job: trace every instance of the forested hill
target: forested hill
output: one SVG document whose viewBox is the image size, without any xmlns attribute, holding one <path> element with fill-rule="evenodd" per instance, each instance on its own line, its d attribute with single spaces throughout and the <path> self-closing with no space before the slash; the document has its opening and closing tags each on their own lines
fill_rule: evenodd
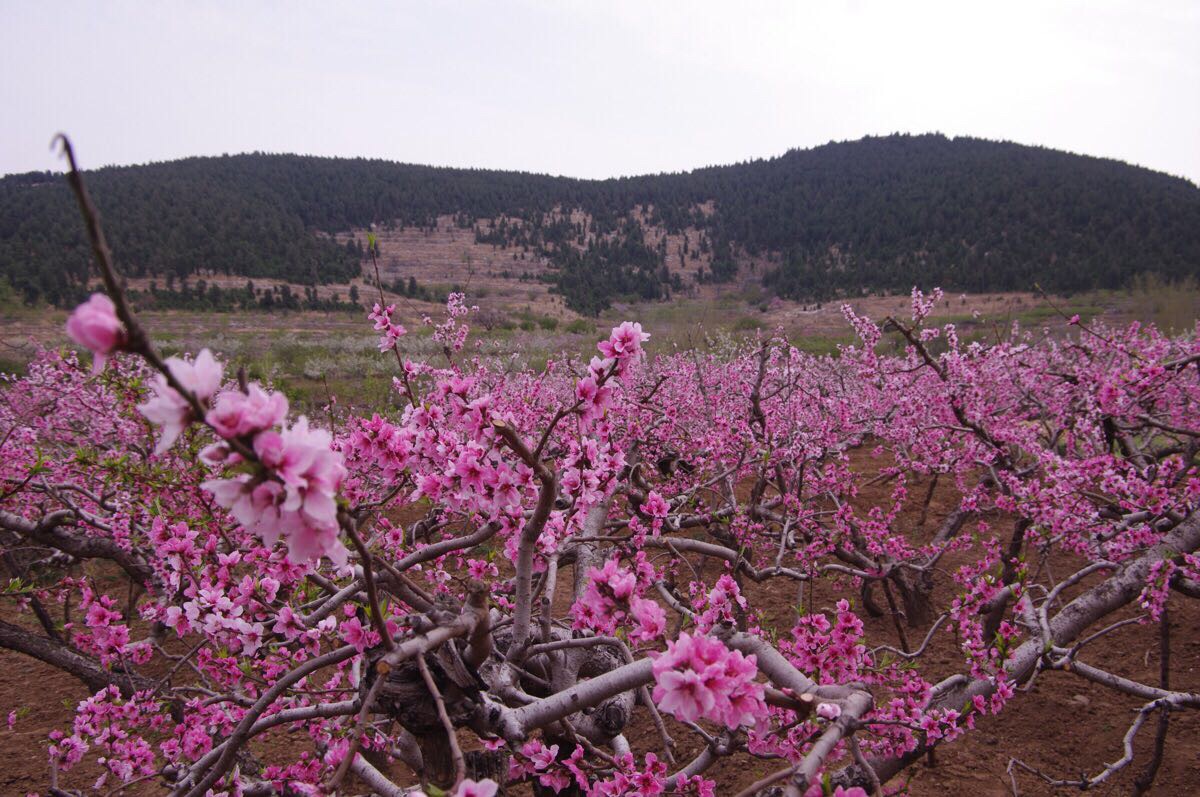
<svg viewBox="0 0 1200 797">
<path fill-rule="evenodd" d="M 865 290 L 905 290 L 917 283 L 964 291 L 1028 289 L 1036 282 L 1053 291 L 1122 286 L 1136 274 L 1155 273 L 1168 280 L 1200 273 L 1200 188 L 1184 180 L 1122 163 L 1008 143 L 930 135 L 896 135 L 791 151 L 779 157 L 682 173 L 593 181 L 510 172 L 426 167 L 371 160 L 252 154 L 99 169 L 86 175 L 119 263 L 132 276 L 209 272 L 279 278 L 302 284 L 343 282 L 359 273 L 363 252 L 358 242 L 338 243 L 334 233 L 376 225 L 430 226 L 447 214 L 482 242 L 541 257 L 552 266 L 548 276 L 576 310 L 595 311 L 619 295 L 662 299 L 684 283 L 667 262 L 700 262 L 688 278 L 713 283 L 746 276 L 746 263 L 757 263 L 753 276 L 784 297 L 819 298 Z M 65 303 L 77 299 L 89 271 L 89 256 L 77 212 L 61 175 L 33 173 L 0 178 L 0 272 L 27 300 Z"/>
</svg>

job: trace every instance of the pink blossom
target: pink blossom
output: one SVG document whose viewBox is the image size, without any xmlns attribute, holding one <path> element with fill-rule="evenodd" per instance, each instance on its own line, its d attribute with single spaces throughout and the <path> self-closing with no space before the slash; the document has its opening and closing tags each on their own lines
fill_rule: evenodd
<svg viewBox="0 0 1200 797">
<path fill-rule="evenodd" d="M 260 535 L 266 544 L 272 545 L 282 537 L 287 543 L 293 561 L 304 562 L 327 556 L 337 564 L 345 563 L 348 552 L 339 538 L 336 496 L 346 472 L 343 455 L 332 448 L 332 437 L 327 431 L 310 427 L 305 416 L 300 416 L 292 426 L 278 433 L 271 431 L 260 432 L 254 439 L 254 449 L 263 464 L 277 480 L 255 482 L 244 474 L 235 478 L 210 480 L 201 485 L 213 494 L 218 504 L 229 510 L 244 527 Z"/>
<path fill-rule="evenodd" d="M 290 606 L 285 605 L 280 611 L 276 621 L 272 629 L 274 633 L 283 635 L 287 639 L 293 639 L 304 633 L 307 629 L 298 614 L 296 614 Z"/>
<path fill-rule="evenodd" d="M 655 657 L 652 669 L 656 682 L 652 696 L 661 709 L 687 722 L 702 718 L 723 723 L 730 728 L 751 724 L 767 710 L 763 701 L 764 687 L 753 680 L 757 671 L 756 658 L 729 649 L 719 640 L 701 635 L 691 636 L 684 632 L 673 642 L 668 642 L 667 651 Z"/>
<path fill-rule="evenodd" d="M 428 316 L 422 319 L 425 324 L 434 326 L 433 339 L 442 345 L 447 351 L 458 352 L 463 348 L 469 331 L 469 326 L 459 320 L 471 312 L 479 310 L 476 306 L 468 307 L 465 303 L 465 294 L 458 292 L 453 292 L 448 295 L 446 305 L 446 320 L 436 326 Z"/>
<path fill-rule="evenodd" d="M 161 437 L 154 453 L 160 454 L 168 450 L 185 428 L 194 420 L 190 403 L 168 384 L 163 374 L 156 374 L 152 384 L 153 394 L 147 401 L 137 407 L 140 413 L 154 424 L 162 427 Z M 200 404 L 205 404 L 219 388 L 223 374 L 223 368 L 206 347 L 191 362 L 172 356 L 165 361 L 168 370 L 183 388 L 194 394 Z"/>
<path fill-rule="evenodd" d="M 620 567 L 615 559 L 609 559 L 601 569 L 591 571 L 594 579 L 594 583 L 603 588 L 607 588 L 613 598 L 617 600 L 626 600 L 633 594 L 637 582 L 636 575 L 631 572 Z"/>
<path fill-rule="evenodd" d="M 597 347 L 603 356 L 621 362 L 635 360 L 642 355 L 642 348 L 641 344 L 650 338 L 649 333 L 643 333 L 640 323 L 626 321 L 613 328 L 609 340 L 600 342 Z"/>
<path fill-rule="evenodd" d="M 829 797 L 868 797 L 866 790 L 860 787 L 850 787 L 836 786 Z M 821 783 L 819 782 L 811 785 L 804 793 L 804 797 L 824 797 L 825 793 Z"/>
<path fill-rule="evenodd" d="M 644 512 L 648 515 L 654 518 L 666 518 L 669 512 L 669 505 L 658 492 L 652 490 L 647 493 L 646 498 L 642 506 Z"/>
<path fill-rule="evenodd" d="M 278 437 L 261 435 L 255 440 L 255 450 L 282 481 L 286 489 L 286 498 L 281 509 L 301 513 L 307 521 L 316 526 L 326 526 L 336 523 L 336 506 L 334 497 L 346 473 L 342 454 L 332 449 L 332 438 L 328 431 L 310 427 L 305 416 L 300 416 L 294 425 L 280 433 Z M 261 447 L 257 441 L 267 438 Z"/>
<path fill-rule="evenodd" d="M 498 575 L 499 571 L 495 564 L 485 560 L 473 559 L 468 559 L 467 564 L 468 572 L 471 577 L 482 580 L 490 577 L 494 577 Z"/>
<path fill-rule="evenodd" d="M 114 303 L 105 293 L 95 293 L 73 311 L 66 324 L 66 330 L 71 339 L 88 349 L 94 355 L 93 372 L 98 372 L 103 368 L 108 356 L 126 343 L 126 332 L 123 325 L 116 315 Z"/>
<path fill-rule="evenodd" d="M 288 399 L 280 392 L 267 393 L 256 383 L 250 383 L 245 394 L 239 390 L 226 390 L 217 395 L 213 408 L 206 414 L 206 420 L 223 438 L 234 438 L 249 435 L 271 428 L 281 423 L 288 413 Z"/>
<path fill-rule="evenodd" d="M 710 715 L 716 706 L 717 696 L 700 674 L 691 669 L 677 670 L 671 669 L 657 674 L 653 697 L 661 710 L 685 722 L 695 722 Z"/>
<path fill-rule="evenodd" d="M 498 790 L 498 785 L 492 779 L 484 779 L 480 781 L 476 781 L 469 779 L 465 779 L 454 794 L 454 797 L 495 797 Z"/>
<path fill-rule="evenodd" d="M 135 673 L 157 653 L 141 631 L 160 622 L 186 639 L 187 659 L 153 696 L 105 690 L 79 703 L 69 732 L 52 735 L 49 753 L 61 773 L 82 760 L 110 781 L 180 772 L 225 740 L 253 701 L 314 657 L 351 643 L 349 657 L 277 693 L 263 717 L 363 695 L 377 633 L 367 620 L 361 571 L 347 567 L 340 522 L 353 507 L 383 583 L 386 621 L 401 645 L 441 623 L 465 597 L 464 572 L 490 583 L 489 618 L 509 634 L 520 602 L 570 591 L 555 571 L 588 537 L 583 591 L 570 611 L 577 628 L 624 638 L 649 662 L 654 700 L 676 718 L 741 729 L 745 755 L 796 763 L 844 709 L 842 701 L 821 702 L 806 723 L 787 710 L 767 710 L 757 661 L 722 642 L 725 625 L 762 639 L 816 684 L 869 689 L 874 696 L 865 753 L 884 760 L 952 739 L 1019 696 L 1005 668 L 1022 645 L 1038 644 L 1028 622 L 1053 582 L 1038 568 L 1005 568 L 1007 538 L 989 527 L 997 514 L 1028 522 L 1031 542 L 1055 555 L 1103 565 L 1087 588 L 1142 561 L 1141 610 L 1155 615 L 1187 599 L 1171 582 L 1200 576 L 1197 556 L 1157 557 L 1167 535 L 1200 507 L 1200 472 L 1187 454 L 1200 400 L 1196 335 L 1172 339 L 1150 327 L 1104 328 L 1071 340 L 1018 335 L 994 344 L 960 342 L 952 325 L 927 326 L 939 300 L 916 292 L 908 348 L 884 347 L 881 327 L 846 310 L 862 344 L 842 346 L 838 358 L 808 355 L 777 338 L 665 356 L 643 371 L 627 366 L 640 355 L 641 335 L 615 331 L 589 366 L 564 356 L 535 372 L 511 360 L 441 358 L 402 364 L 412 392 L 371 418 L 339 417 L 335 434 L 286 417 L 285 405 L 258 385 L 244 394 L 211 392 L 180 407 L 179 426 L 208 419 L 216 433 L 193 468 L 177 457 L 147 463 L 140 449 L 146 423 L 128 408 L 154 373 L 133 357 L 108 379 L 89 379 L 69 353 L 44 352 L 18 377 L 0 384 L 0 428 L 7 430 L 0 475 L 12 489 L 1 507 L 30 521 L 65 507 L 77 523 L 66 531 L 130 554 L 147 571 L 145 591 L 68 568 L 40 566 L 32 590 L 13 594 L 15 609 L 70 600 L 69 646 L 109 667 Z M 957 498 L 971 530 L 947 540 L 936 602 L 950 613 L 937 661 L 898 663 L 875 652 L 892 640 L 886 624 L 868 630 L 845 596 L 861 585 L 829 562 L 859 561 L 868 580 L 942 555 L 906 519 L 934 479 Z M 536 740 L 509 755 L 515 777 L 549 791 L 576 784 L 592 797 L 714 795 L 715 784 L 694 776 L 668 780 L 668 765 L 652 754 L 558 750 Z M 792 620 L 754 611 L 761 588 L 742 594 L 733 566 L 696 570 L 648 532 L 678 511 L 683 541 L 702 537 L 742 556 L 765 577 L 802 574 L 836 597 Z M 356 734 L 363 749 L 387 751 L 399 741 L 397 726 L 359 724 L 350 714 L 304 719 L 305 744 L 252 777 L 301 793 L 318 793 L 346 758 Z M 963 705 L 938 709 L 930 696 L 946 670 L 992 686 Z M 534 448 L 560 488 L 546 512 L 538 474 L 498 431 L 496 418 Z M 529 663 L 557 684 L 584 680 L 561 651 Z M 468 311 L 456 297 L 437 341 L 452 355 Z M 1014 598 L 993 636 L 982 610 L 1007 588 Z M 532 611 L 528 643 L 541 641 L 541 618 L 561 629 L 562 616 Z M 688 633 L 666 642 L 667 614 L 689 623 Z M 674 451 L 686 457 L 662 473 L 645 466 Z M 841 767 L 849 754 L 841 742 L 822 767 Z M 240 700 L 211 702 L 194 684 Z M 403 561 L 404 585 L 384 565 Z M 652 584 L 677 597 L 660 606 Z M 500 729 L 479 726 L 485 740 Z"/>
<path fill-rule="evenodd" d="M 600 568 L 591 568 L 588 572 L 588 584 L 583 594 L 572 607 L 572 615 L 575 619 L 575 628 L 589 628 L 607 633 L 614 631 L 617 623 L 625 614 L 625 608 L 637 589 L 637 574 L 621 567 L 616 559 L 610 559 Z"/>
<path fill-rule="evenodd" d="M 522 746 L 521 753 L 528 757 L 536 770 L 544 770 L 553 766 L 556 762 L 559 749 L 558 745 L 547 746 L 539 740 L 534 740 Z"/>
<path fill-rule="evenodd" d="M 376 302 L 368 316 L 371 320 L 375 321 L 374 329 L 382 332 L 379 343 L 379 348 L 381 352 L 390 350 L 395 348 L 399 339 L 407 333 L 405 327 L 392 321 L 391 317 L 395 310 L 395 304 L 389 305 L 385 308 L 381 307 L 380 303 Z"/>
<path fill-rule="evenodd" d="M 589 423 L 594 419 L 602 417 L 611 403 L 613 393 L 612 388 L 605 385 L 601 385 L 598 376 L 590 375 L 579 380 L 576 387 L 576 396 L 581 405 L 580 410 L 581 417 L 585 423 Z"/>
<path fill-rule="evenodd" d="M 353 617 L 340 624 L 340 636 L 349 644 L 354 646 L 361 652 L 379 642 L 378 634 L 365 627 L 357 617 Z"/>
<path fill-rule="evenodd" d="M 544 787 L 549 788 L 557 794 L 569 786 L 571 782 L 571 778 L 566 771 L 557 768 L 538 774 L 538 780 L 539 784 Z"/>
<path fill-rule="evenodd" d="M 635 597 L 631 602 L 631 612 L 638 625 L 629 637 L 636 642 L 648 642 L 660 639 L 666 628 L 666 613 L 655 601 Z"/>
</svg>

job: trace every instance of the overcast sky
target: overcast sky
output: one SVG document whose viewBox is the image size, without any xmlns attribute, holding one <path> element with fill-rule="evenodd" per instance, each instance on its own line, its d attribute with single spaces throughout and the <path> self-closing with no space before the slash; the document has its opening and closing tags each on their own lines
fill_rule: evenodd
<svg viewBox="0 0 1200 797">
<path fill-rule="evenodd" d="M 61 2 L 0 0 L 0 173 L 62 168 L 47 146 L 55 131 L 70 133 L 84 167 L 256 150 L 384 158 L 407 162 L 516 169 L 589 177 L 674 171 L 780 154 L 788 149 L 899 131 L 981 136 L 1117 158 L 1200 181 L 1200 3 L 1195 0 L 924 2 L 920 0 L 753 2 L 441 2 L 437 3 L 235 2 Z"/>
</svg>

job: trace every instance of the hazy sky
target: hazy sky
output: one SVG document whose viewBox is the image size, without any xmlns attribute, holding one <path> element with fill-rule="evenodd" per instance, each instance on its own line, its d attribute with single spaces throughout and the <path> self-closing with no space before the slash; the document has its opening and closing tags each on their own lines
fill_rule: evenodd
<svg viewBox="0 0 1200 797">
<path fill-rule="evenodd" d="M 237 2 L 65 2 L 0 0 L 0 173 L 62 167 L 47 145 L 55 131 L 69 132 L 85 167 L 255 150 L 385 158 L 408 162 L 517 169 L 592 177 L 679 170 L 779 154 L 790 148 L 903 130 L 999 138 L 1126 160 L 1200 181 L 1200 2 L 1193 0 L 942 2 L 911 0 L 788 2 L 445 2 L 437 3 Z"/>
</svg>

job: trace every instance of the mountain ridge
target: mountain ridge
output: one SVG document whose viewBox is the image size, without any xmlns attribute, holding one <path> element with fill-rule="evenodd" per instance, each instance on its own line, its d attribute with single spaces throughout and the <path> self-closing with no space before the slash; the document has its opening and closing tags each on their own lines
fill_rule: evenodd
<svg viewBox="0 0 1200 797">
<path fill-rule="evenodd" d="M 447 214 L 484 244 L 549 263 L 554 288 L 579 312 L 597 312 L 618 296 L 662 300 L 692 281 L 723 282 L 751 272 L 766 288 L 789 299 L 825 298 L 870 290 L 903 290 L 915 283 L 972 291 L 1028 289 L 1035 281 L 1054 291 L 1120 287 L 1141 273 L 1178 281 L 1200 272 L 1200 188 L 1186 179 L 1121 162 L 1040 147 L 965 137 L 896 135 L 789 150 L 775 157 L 679 172 L 595 180 L 496 170 L 402 164 L 379 159 L 262 154 L 203 156 L 144 165 L 106 167 L 86 173 L 119 261 L 128 274 L 185 277 L 200 270 L 313 284 L 344 281 L 358 275 L 366 258 L 360 239 L 344 234 L 372 226 L 430 227 Z M 32 172 L 0 178 L 0 271 L 27 300 L 62 304 L 76 299 L 88 281 L 88 250 L 64 184 L 53 172 Z"/>
<path fill-rule="evenodd" d="M 382 157 L 329 155 L 292 151 L 248 150 L 215 154 L 201 154 L 132 163 L 111 163 L 85 169 L 85 173 L 111 170 L 132 169 L 191 161 L 204 161 L 254 156 L 283 157 L 330 161 L 355 161 L 373 164 L 473 172 L 501 172 L 507 174 L 594 183 L 635 179 L 687 175 L 700 171 L 781 159 L 790 155 L 835 146 L 900 137 L 915 138 L 927 137 L 940 138 L 950 142 L 961 141 L 974 141 L 1046 151 L 1093 161 L 1130 167 L 1180 181 L 1194 187 L 1200 187 L 1200 183 L 1184 175 L 1110 156 L 1089 154 L 1042 144 L 1029 144 L 1007 139 L 990 139 L 968 135 L 949 135 L 936 131 L 925 133 L 900 133 L 869 134 L 855 139 L 835 139 L 805 147 L 791 147 L 779 153 L 748 158 L 726 163 L 711 163 L 680 170 L 615 175 L 604 177 L 590 177 L 525 169 L 506 169 L 490 166 L 467 166 L 444 164 L 425 164 Z M 66 176 L 64 171 L 34 169 L 0 174 L 0 182 L 11 178 L 44 177 L 60 178 Z"/>
</svg>

